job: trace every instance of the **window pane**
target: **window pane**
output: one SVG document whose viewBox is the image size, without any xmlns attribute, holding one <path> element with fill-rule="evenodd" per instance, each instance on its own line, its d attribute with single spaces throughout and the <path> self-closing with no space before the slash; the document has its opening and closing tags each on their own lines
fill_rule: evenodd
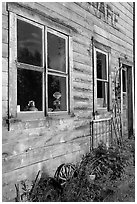
<svg viewBox="0 0 137 204">
<path fill-rule="evenodd" d="M 98 107 L 107 107 L 107 93 L 108 83 L 100 81 L 97 81 L 97 103 Z"/>
<path fill-rule="evenodd" d="M 48 51 L 48 68 L 64 72 L 66 72 L 66 60 L 65 43 L 65 39 L 62 38 L 48 32 L 47 35 Z"/>
<path fill-rule="evenodd" d="M 66 95 L 66 78 L 64 77 L 49 75 L 48 76 L 48 110 L 49 112 L 54 111 L 66 111 L 67 109 L 67 105 L 66 100 L 67 102 Z"/>
<path fill-rule="evenodd" d="M 126 92 L 126 71 L 122 70 L 122 78 L 123 82 L 122 80 L 123 86 L 123 92 Z"/>
<path fill-rule="evenodd" d="M 99 52 L 97 52 L 97 77 L 98 79 L 102 79 L 107 80 L 107 70 L 106 59 L 106 55 Z"/>
<path fill-rule="evenodd" d="M 18 69 L 17 72 L 17 104 L 20 111 L 34 111 L 32 110 L 42 111 L 42 73 L 40 72 L 28 70 L 22 69 Z M 35 104 L 35 108 L 34 106 L 31 102 L 29 106 L 28 107 L 29 101 L 34 101 Z"/>
<path fill-rule="evenodd" d="M 17 56 L 18 62 L 20 62 L 32 65 L 38 66 L 42 66 L 42 29 L 33 25 L 29 23 L 18 19 L 17 22 Z"/>
</svg>

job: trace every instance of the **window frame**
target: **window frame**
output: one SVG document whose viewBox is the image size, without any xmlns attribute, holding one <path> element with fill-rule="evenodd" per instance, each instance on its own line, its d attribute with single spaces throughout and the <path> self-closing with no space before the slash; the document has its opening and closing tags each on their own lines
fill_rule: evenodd
<svg viewBox="0 0 137 204">
<path fill-rule="evenodd" d="M 24 17 L 18 16 L 17 14 L 16 18 L 16 22 L 19 18 L 19 20 L 26 22 L 39 28 L 42 30 L 42 66 L 31 65 L 26 63 L 18 62 L 18 57 L 17 60 L 17 70 L 19 69 L 23 69 L 28 70 L 41 72 L 42 74 L 42 111 L 37 111 L 38 114 L 44 114 L 45 110 L 44 103 L 45 105 L 45 99 L 44 94 L 45 90 L 44 81 L 44 66 L 45 62 L 44 57 L 45 53 L 44 44 L 44 25 L 38 24 L 40 23 L 33 22 L 33 21 L 28 19 Z M 17 110 L 17 114 L 29 113 L 26 111 L 22 111 L 18 112 Z M 29 111 L 30 114 L 34 112 L 33 111 Z M 17 49 L 16 53 L 18 51 Z"/>
<path fill-rule="evenodd" d="M 36 19 L 26 13 L 25 17 L 24 18 L 24 13 L 22 13 L 23 15 L 13 12 L 14 8 L 10 7 L 11 11 L 9 11 L 9 89 L 8 116 L 9 118 L 28 119 L 37 118 L 35 119 L 42 118 L 43 118 L 49 115 L 59 115 L 64 114 L 64 112 L 68 115 L 73 114 L 73 103 L 71 100 L 73 92 L 72 91 L 72 86 L 71 86 L 73 78 L 72 78 L 73 56 L 72 52 L 73 42 L 72 37 L 68 31 L 64 32 L 64 27 L 61 33 L 61 29 L 58 29 L 58 26 L 53 27 L 53 26 L 50 27 L 46 21 L 37 20 L 37 17 Z M 18 18 L 22 20 L 27 19 L 26 21 L 27 21 L 31 23 L 32 21 L 34 25 L 40 25 L 40 27 L 44 27 L 44 31 L 43 38 L 47 40 L 47 30 L 50 30 L 56 33 L 60 36 L 65 36 L 67 39 L 67 44 L 66 48 L 67 52 L 66 56 L 67 75 L 66 79 L 67 87 L 66 102 L 67 100 L 67 111 L 49 112 L 48 113 L 48 109 L 47 88 L 47 77 L 48 75 L 46 55 L 45 60 L 43 60 L 43 67 L 41 67 L 41 70 L 45 70 L 43 72 L 43 86 L 46 88 L 43 88 L 43 95 L 45 95 L 43 102 L 43 110 L 41 111 L 29 111 L 25 111 L 17 112 L 17 67 L 35 70 L 39 69 L 39 67 L 18 62 L 17 61 L 17 20 Z M 47 44 L 46 40 L 45 40 L 43 44 L 43 51 L 44 49 L 43 54 L 44 56 L 46 54 Z M 62 75 L 62 73 L 57 73 L 57 75 Z M 53 72 L 50 69 L 51 73 Z"/>
<path fill-rule="evenodd" d="M 68 69 L 69 65 L 68 60 L 69 53 L 68 46 L 68 37 L 65 35 L 61 33 L 60 33 L 57 31 L 47 27 L 46 30 L 46 53 L 48 53 L 48 49 L 47 42 L 48 42 L 47 38 L 47 34 L 48 32 L 64 39 L 65 39 L 65 43 L 66 59 L 66 72 L 64 72 L 48 68 L 48 58 L 47 60 L 48 54 L 46 54 L 46 79 L 47 83 L 46 90 L 46 98 L 47 98 L 46 102 L 46 106 L 47 114 L 56 114 L 60 112 L 61 113 L 67 113 L 69 111 L 68 104 L 69 97 L 68 82 L 69 74 Z M 61 77 L 65 77 L 66 79 L 66 104 L 67 110 L 65 111 L 54 111 L 52 112 L 48 111 L 48 75 L 52 75 Z"/>
<path fill-rule="evenodd" d="M 95 111 L 101 110 L 105 110 L 108 111 L 109 109 L 109 102 L 108 97 L 109 99 L 109 53 L 104 51 L 103 50 L 96 47 L 94 47 L 94 71 L 95 69 L 94 74 L 94 83 L 95 95 L 94 99 Z M 97 81 L 101 81 L 102 82 L 107 83 L 107 106 L 105 107 L 99 107 L 97 103 Z M 101 79 L 97 78 L 97 52 L 104 54 L 106 57 L 106 75 L 107 79 Z"/>
</svg>

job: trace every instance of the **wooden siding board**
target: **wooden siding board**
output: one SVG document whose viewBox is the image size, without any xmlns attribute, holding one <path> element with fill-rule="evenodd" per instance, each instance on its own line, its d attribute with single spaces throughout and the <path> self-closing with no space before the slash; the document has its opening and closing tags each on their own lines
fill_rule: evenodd
<svg viewBox="0 0 137 204">
<path fill-rule="evenodd" d="M 77 13 L 72 11 L 73 10 L 67 9 L 69 8 L 64 7 L 64 5 L 57 3 L 59 2 L 55 3 L 55 2 L 53 3 L 49 2 L 51 3 L 45 2 L 41 2 L 40 4 L 49 9 L 56 12 L 56 14 L 60 14 L 60 16 L 62 16 L 68 19 L 69 19 L 69 22 L 70 20 L 72 24 L 73 22 L 79 24 L 77 25 L 83 26 L 84 24 L 84 28 L 90 31 L 92 31 L 93 27 L 92 29 L 93 24 L 92 22 L 88 23 L 84 17 L 82 16 L 77 15 Z M 78 18 L 78 22 L 77 20 Z"/>
<path fill-rule="evenodd" d="M 8 43 L 8 30 L 6 29 L 2 29 L 2 43 Z"/>
<path fill-rule="evenodd" d="M 8 44 L 2 43 L 2 57 L 3 57 L 7 58 L 8 56 Z"/>
<path fill-rule="evenodd" d="M 113 5 L 115 9 L 116 8 L 120 13 L 121 19 L 127 24 L 127 22 L 131 22 L 133 19 L 133 15 L 119 2 L 120 3 L 115 2 L 111 2 L 111 5 Z M 127 25 L 129 26 L 130 26 L 132 25 Z"/>
<path fill-rule="evenodd" d="M 7 101 L 8 99 L 8 86 L 2 86 L 2 101 Z"/>
<path fill-rule="evenodd" d="M 84 56 L 89 56 L 89 52 L 90 46 L 89 45 L 87 46 L 84 45 L 74 41 L 73 44 L 73 51 L 79 53 L 86 55 Z"/>
<path fill-rule="evenodd" d="M 132 51 L 133 49 L 133 45 L 126 42 L 125 39 L 123 39 L 119 38 L 114 35 L 108 34 L 110 35 L 105 36 L 103 33 L 103 31 L 100 27 L 96 26 L 95 27 L 95 33 L 101 36 L 102 36 L 102 38 L 106 39 L 110 44 L 111 42 L 111 46 L 109 46 L 116 49 L 116 47 L 118 51 L 119 49 L 117 48 L 123 47 L 127 49 L 128 48 L 129 50 L 127 51 Z"/>
<path fill-rule="evenodd" d="M 135 2 L 127 2 L 128 5 L 132 8 L 133 8 L 133 3 Z"/>
<path fill-rule="evenodd" d="M 75 71 L 74 74 L 74 80 L 80 82 L 86 83 L 90 83 L 91 85 L 92 80 L 92 76 L 88 75 L 86 74 L 88 73 L 83 73 L 79 72 L 81 73 Z"/>
<path fill-rule="evenodd" d="M 66 142 L 69 141 L 69 134 L 72 134 L 72 138 L 74 136 L 73 133 L 74 128 L 76 125 L 76 121 L 75 123 L 72 119 L 70 120 L 65 122 L 65 121 L 60 122 L 61 125 L 53 124 L 55 125 L 50 125 L 50 127 L 46 127 L 33 128 L 31 125 L 31 129 L 24 129 L 24 125 L 21 127 L 20 125 L 20 129 L 15 126 L 17 130 L 8 132 L 10 134 L 6 134 L 4 137 L 3 146 L 3 150 L 4 152 L 8 150 L 8 145 L 11 144 L 11 148 L 9 150 L 10 155 L 19 154 L 26 151 L 30 147 L 33 149 L 39 146 L 46 146 L 60 143 L 62 141 Z M 81 121 L 79 121 L 79 126 L 81 123 Z M 75 136 L 76 138 L 77 134 L 77 132 Z M 13 152 L 13 148 L 14 150 L 16 152 Z M 18 141 L 17 139 L 18 137 Z"/>
<path fill-rule="evenodd" d="M 2 117 L 7 117 L 8 105 L 8 101 L 2 101 Z M 3 136 L 4 138 L 4 135 Z"/>
<path fill-rule="evenodd" d="M 119 2 L 120 6 L 118 8 L 120 9 L 122 13 L 126 15 L 126 17 L 132 20 L 133 20 L 133 12 L 129 11 L 129 6 L 128 8 L 127 2 Z M 116 5 L 116 4 L 115 3 L 115 5 Z"/>
<path fill-rule="evenodd" d="M 96 36 L 96 40 L 101 43 L 103 42 L 105 45 L 113 47 L 114 50 L 115 48 L 115 52 L 118 52 L 120 56 L 121 53 L 123 53 L 123 55 L 127 55 L 128 58 L 131 58 L 132 56 L 133 51 L 132 50 L 128 50 L 128 47 L 126 47 L 123 45 L 124 46 L 120 46 L 116 45 L 113 41 L 108 41 L 108 39 L 104 38 L 104 37 L 97 33 Z"/>
<path fill-rule="evenodd" d="M 2 85 L 4 86 L 8 86 L 8 72 L 2 72 Z"/>
<path fill-rule="evenodd" d="M 120 2 L 120 4 L 122 4 L 133 16 L 133 7 L 128 3 L 130 2 Z M 131 1 L 132 5 L 134 4 L 132 3 Z"/>
<path fill-rule="evenodd" d="M 31 164 L 31 165 L 36 163 L 40 161 L 42 162 L 53 158 L 68 154 L 73 152 L 74 151 L 80 150 L 80 145 L 75 145 L 78 144 L 73 141 L 69 142 L 66 142 L 50 146 L 45 146 L 36 148 L 23 153 L 19 155 L 16 155 L 3 158 L 3 173 L 4 173 L 21 168 L 25 167 Z M 82 130 L 80 129 L 84 134 L 84 135 L 88 135 L 89 133 L 88 129 L 87 131 L 87 125 L 86 127 L 82 126 Z"/>
<path fill-rule="evenodd" d="M 76 29 L 74 30 L 76 30 L 80 33 L 86 35 L 87 39 L 89 36 L 87 34 L 87 33 L 81 24 L 78 21 L 77 23 L 69 18 L 66 17 L 67 13 L 63 13 L 65 14 L 63 15 L 62 16 L 63 10 L 58 11 L 58 5 L 56 8 L 56 12 L 55 10 L 55 6 L 52 6 L 56 4 L 54 3 L 47 3 L 47 2 L 45 3 L 41 2 L 41 4 L 35 3 L 37 4 L 33 4 L 33 8 L 38 9 L 39 9 L 39 11 L 43 12 L 50 16 L 51 16 L 52 13 L 52 17 L 56 19 L 56 20 L 60 22 L 61 21 L 65 23 L 67 25 L 72 25 L 70 26 Z M 31 3 L 27 3 L 27 4 L 22 2 L 21 4 L 23 5 L 23 4 L 31 6 Z M 92 30 L 89 30 L 89 25 L 86 29 L 90 31 Z"/>
<path fill-rule="evenodd" d="M 2 72 L 8 72 L 8 58 L 2 58 Z"/>
<path fill-rule="evenodd" d="M 83 91 L 78 91 L 74 90 L 74 100 L 89 100 L 91 102 L 92 101 L 92 97 L 90 93 L 82 92 Z"/>
<path fill-rule="evenodd" d="M 2 2 L 2 14 L 8 15 L 8 13 L 6 7 L 6 2 Z"/>
<path fill-rule="evenodd" d="M 91 72 L 91 65 L 86 65 L 82 63 L 75 61 L 74 62 L 73 70 L 76 71 L 81 72 L 87 74 L 89 74 L 90 76 Z"/>
<path fill-rule="evenodd" d="M 7 29 L 8 29 L 8 16 L 3 14 L 2 17 L 2 28 Z"/>
</svg>

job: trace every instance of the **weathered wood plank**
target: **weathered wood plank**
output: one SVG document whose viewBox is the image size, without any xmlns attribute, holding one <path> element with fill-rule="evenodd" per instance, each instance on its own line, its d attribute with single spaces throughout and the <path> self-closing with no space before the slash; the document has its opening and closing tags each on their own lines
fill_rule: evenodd
<svg viewBox="0 0 137 204">
<path fill-rule="evenodd" d="M 112 2 L 111 4 L 113 5 L 115 9 L 117 9 L 120 13 L 121 18 L 126 24 L 127 20 L 129 23 L 132 19 L 133 21 L 133 14 L 132 14 L 128 11 L 129 10 L 125 8 L 119 1 L 118 5 L 117 2 Z"/>
<path fill-rule="evenodd" d="M 74 130 L 73 127 L 73 126 L 75 127 L 78 125 L 74 125 L 73 122 L 70 129 L 68 126 L 67 131 L 65 127 L 64 131 L 62 130 L 51 130 L 54 128 L 48 129 L 43 129 L 43 133 L 39 128 L 39 132 L 38 129 L 31 130 L 18 134 L 18 142 L 16 139 L 16 134 L 7 139 L 5 138 L 3 138 L 3 147 L 2 149 L 4 156 L 6 153 L 7 157 L 11 156 L 15 156 L 21 154 L 21 153 L 25 153 L 31 149 L 33 150 L 40 147 L 42 148 L 46 147 L 45 148 L 52 145 L 57 145 L 63 142 L 66 142 L 70 140 L 70 137 L 74 139 L 75 138 L 78 136 L 79 132 L 77 134 Z M 83 131 L 85 131 L 85 128 L 83 126 Z M 11 136 L 7 134 L 7 138 Z M 78 124 L 81 125 L 81 124 L 80 120 Z M 81 131 L 81 135 L 82 137 L 82 133 Z M 75 132 L 74 134 L 73 131 Z"/>
<path fill-rule="evenodd" d="M 133 7 L 133 2 L 127 2 L 129 6 L 130 5 L 132 9 Z"/>
<path fill-rule="evenodd" d="M 73 85 L 75 89 L 76 87 L 83 90 L 83 91 L 86 90 L 84 91 L 89 91 L 89 93 L 92 89 L 92 84 L 91 83 L 87 83 L 86 85 L 86 83 L 76 82 L 74 80 Z"/>
<path fill-rule="evenodd" d="M 122 46 L 117 45 L 112 41 L 110 41 L 99 34 L 97 32 L 96 36 L 96 40 L 101 43 L 103 42 L 103 44 L 105 44 L 107 46 L 113 47 L 114 50 L 115 48 L 115 52 L 119 52 L 119 51 L 124 54 L 128 56 L 129 57 L 131 57 L 133 52 L 132 50 L 128 50 L 124 45 Z"/>
<path fill-rule="evenodd" d="M 95 30 L 95 34 L 96 33 L 107 39 L 108 41 L 114 43 L 116 48 L 117 44 L 119 46 L 127 47 L 131 50 L 133 50 L 133 40 L 132 43 L 127 43 L 126 38 L 126 37 L 123 39 L 119 38 L 114 35 L 108 33 L 104 30 L 97 26 L 94 26 Z"/>
<path fill-rule="evenodd" d="M 8 16 L 6 15 L 2 15 L 2 28 L 7 29 L 8 29 Z"/>
<path fill-rule="evenodd" d="M 132 5 L 133 7 L 133 2 L 131 2 L 132 6 L 128 3 L 130 2 L 120 2 L 120 4 L 122 4 L 133 16 L 133 8 Z"/>
<path fill-rule="evenodd" d="M 81 72 L 83 73 L 75 71 L 74 74 L 74 81 L 77 82 L 90 83 L 91 85 L 92 80 L 92 76 L 91 75 L 87 75 L 87 73 Z"/>
<path fill-rule="evenodd" d="M 7 101 L 8 99 L 8 86 L 2 86 L 2 101 Z"/>
<path fill-rule="evenodd" d="M 77 144 L 70 142 L 66 142 L 68 143 L 62 143 L 55 145 L 49 146 L 45 146 L 37 148 L 30 150 L 27 152 L 19 155 L 11 156 L 3 158 L 3 172 L 7 172 L 15 169 L 24 167 L 34 163 L 42 161 L 46 161 L 46 160 L 71 153 L 80 149 L 80 145 L 77 150 L 76 145 Z M 80 131 L 84 133 L 84 135 L 87 134 L 85 135 L 89 134 L 89 130 L 87 130 L 87 125 L 85 129 L 83 125 L 82 128 L 82 130 L 79 126 L 78 128 L 80 128 L 80 130 L 78 129 L 77 131 Z M 74 134 L 73 132 L 72 134 Z M 74 140 L 74 137 L 73 138 Z"/>
<path fill-rule="evenodd" d="M 89 52 L 90 46 L 89 45 L 87 46 L 81 44 L 74 41 L 73 44 L 73 51 L 79 53 L 80 53 L 86 56 L 89 56 Z"/>
<path fill-rule="evenodd" d="M 92 98 L 91 93 L 81 92 L 83 91 L 79 92 L 81 91 L 76 91 L 74 88 L 74 100 L 78 100 L 85 101 L 89 100 L 91 103 L 93 96 Z"/>
<path fill-rule="evenodd" d="M 51 10 L 56 12 L 57 13 L 65 17 L 66 18 L 68 18 L 71 23 L 74 22 L 82 26 L 84 26 L 84 28 L 90 31 L 94 30 L 93 29 L 93 24 L 91 21 L 90 23 L 86 21 L 87 20 L 83 17 L 85 16 L 80 16 L 76 14 L 78 13 L 71 11 L 73 10 L 69 10 L 65 7 L 63 6 L 65 5 L 60 4 L 57 2 L 58 3 L 52 2 L 53 3 L 45 2 L 39 2 L 41 3 L 37 4 L 38 6 L 41 5 Z M 78 21 L 76 20 L 79 19 Z"/>
<path fill-rule="evenodd" d="M 129 11 L 128 7 L 129 8 L 127 5 L 127 2 L 119 2 L 119 5 L 121 6 L 118 7 L 125 16 L 126 14 L 126 17 L 132 20 L 133 20 L 133 12 Z"/>
<path fill-rule="evenodd" d="M 2 72 L 2 84 L 3 86 L 7 86 L 8 84 L 8 72 Z"/>
<path fill-rule="evenodd" d="M 8 44 L 2 43 L 2 57 L 3 57 L 7 58 L 8 56 Z"/>
<path fill-rule="evenodd" d="M 86 65 L 80 62 L 74 61 L 74 68 L 73 66 L 74 71 L 80 72 L 91 75 L 91 65 Z"/>
<path fill-rule="evenodd" d="M 2 2 L 2 14 L 8 15 L 8 13 L 6 9 L 6 2 Z"/>
<path fill-rule="evenodd" d="M 73 39 L 73 41 L 84 46 L 89 48 L 91 43 L 91 41 L 92 33 L 89 34 L 90 38 L 90 39 L 87 38 L 83 35 L 81 34 L 77 35 L 79 34 L 74 34 Z"/>
<path fill-rule="evenodd" d="M 54 8 L 53 4 L 52 2 L 51 7 L 53 7 L 52 9 L 49 8 L 47 2 L 45 3 L 41 2 L 41 4 L 33 4 L 33 9 L 36 8 L 34 9 L 39 9 L 39 11 L 43 12 L 50 16 L 51 16 L 51 12 L 52 14 L 52 18 L 56 19 L 56 21 L 60 23 L 61 21 L 63 25 L 63 21 L 66 25 L 72 25 L 70 26 L 79 32 L 79 33 L 84 34 L 87 38 L 89 37 L 85 29 L 86 28 L 83 28 L 80 24 L 76 23 L 73 20 L 72 22 L 70 18 L 68 23 L 68 17 L 67 19 L 64 15 L 63 17 L 62 12 L 64 11 L 58 12 L 55 11 L 55 6 Z M 24 5 L 22 4 L 29 5 L 30 7 L 32 6 L 31 3 L 26 3 L 28 4 L 22 2 L 21 4 Z M 93 30 L 89 30 L 90 32 Z M 46 5 L 47 3 L 47 7 Z M 56 8 L 58 8 L 57 6 Z"/>
<path fill-rule="evenodd" d="M 2 117 L 7 117 L 8 107 L 8 101 L 2 101 Z"/>
<path fill-rule="evenodd" d="M 74 109 L 81 109 L 85 110 L 88 109 L 92 109 L 92 103 L 91 105 L 90 101 L 76 101 L 75 99 L 74 104 Z"/>
<path fill-rule="evenodd" d="M 74 52 L 73 54 L 74 58 L 73 57 L 74 61 L 79 62 L 85 65 L 91 66 L 91 57 L 90 56 L 86 56 L 82 54 Z"/>
<path fill-rule="evenodd" d="M 2 43 L 8 43 L 8 30 L 6 29 L 2 29 Z"/>
<path fill-rule="evenodd" d="M 2 58 L 2 72 L 8 72 L 8 58 Z"/>
</svg>

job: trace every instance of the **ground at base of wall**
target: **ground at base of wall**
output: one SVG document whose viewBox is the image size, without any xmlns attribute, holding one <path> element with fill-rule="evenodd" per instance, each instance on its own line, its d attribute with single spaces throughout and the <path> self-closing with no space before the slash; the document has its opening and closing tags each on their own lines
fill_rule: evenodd
<svg viewBox="0 0 137 204">
<path fill-rule="evenodd" d="M 117 186 L 117 190 L 112 196 L 112 194 L 105 199 L 105 202 L 135 202 L 135 168 L 132 166 L 128 166 L 125 171 L 125 173 L 121 181 L 118 182 Z"/>
<path fill-rule="evenodd" d="M 130 140 L 126 139 L 128 140 L 124 141 L 125 151 L 126 156 L 127 154 L 128 160 L 128 164 L 125 168 L 125 172 L 122 177 L 120 181 L 118 181 L 117 186 L 117 191 L 112 195 L 108 196 L 105 200 L 105 202 L 135 202 L 135 166 L 133 164 L 133 157 L 131 157 L 131 153 L 134 147 L 133 146 L 134 140 Z"/>
</svg>

